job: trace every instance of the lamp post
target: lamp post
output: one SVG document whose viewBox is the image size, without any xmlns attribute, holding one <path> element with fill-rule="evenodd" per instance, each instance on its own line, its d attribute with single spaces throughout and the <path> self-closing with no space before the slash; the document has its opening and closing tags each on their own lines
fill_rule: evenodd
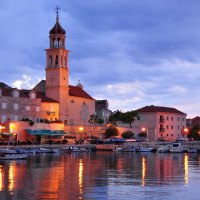
<svg viewBox="0 0 200 200">
<path fill-rule="evenodd" d="M 189 134 L 189 129 L 188 128 L 184 128 L 184 138 L 187 138 L 188 132 Z"/>
<path fill-rule="evenodd" d="M 82 132 L 84 129 L 82 126 L 77 129 L 79 130 L 81 137 L 81 141 L 82 139 Z M 78 139 L 77 138 L 77 140 L 78 140 Z"/>
<path fill-rule="evenodd" d="M 142 127 L 141 130 L 142 133 L 146 133 L 146 140 L 148 140 L 148 129 L 146 127 Z"/>
</svg>

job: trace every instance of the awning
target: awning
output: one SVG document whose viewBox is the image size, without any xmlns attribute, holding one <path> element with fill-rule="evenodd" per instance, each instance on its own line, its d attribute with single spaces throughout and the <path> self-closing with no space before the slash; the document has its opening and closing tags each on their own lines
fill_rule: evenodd
<svg viewBox="0 0 200 200">
<path fill-rule="evenodd" d="M 43 135 L 58 136 L 65 135 L 66 133 L 62 130 L 36 130 L 26 129 L 26 133 L 27 132 L 32 135 Z"/>
</svg>

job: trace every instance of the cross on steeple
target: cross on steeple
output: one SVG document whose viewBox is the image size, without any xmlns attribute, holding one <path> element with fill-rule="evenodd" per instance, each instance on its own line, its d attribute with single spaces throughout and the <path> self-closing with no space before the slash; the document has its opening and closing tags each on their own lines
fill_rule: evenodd
<svg viewBox="0 0 200 200">
<path fill-rule="evenodd" d="M 58 6 L 58 4 L 56 8 L 55 8 L 57 16 L 58 16 L 58 13 L 60 9 Z"/>
</svg>

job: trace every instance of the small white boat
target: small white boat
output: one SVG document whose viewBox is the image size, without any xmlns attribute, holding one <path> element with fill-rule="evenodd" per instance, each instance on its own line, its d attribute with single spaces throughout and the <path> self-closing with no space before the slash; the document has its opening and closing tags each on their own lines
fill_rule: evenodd
<svg viewBox="0 0 200 200">
<path fill-rule="evenodd" d="M 64 147 L 63 150 L 67 152 L 88 152 L 88 149 L 84 148 L 82 148 L 74 146 L 70 146 L 68 147 Z"/>
<path fill-rule="evenodd" d="M 27 154 L 8 154 L 0 153 L 0 160 L 11 160 L 22 159 L 26 159 L 28 157 Z"/>
<path fill-rule="evenodd" d="M 0 153 L 5 154 L 17 154 L 18 153 L 16 149 L 2 148 L 4 149 L 0 149 Z"/>
<path fill-rule="evenodd" d="M 181 143 L 172 143 L 170 147 L 170 153 L 182 153 L 183 151 L 183 149 Z"/>
<path fill-rule="evenodd" d="M 114 148 L 113 151 L 120 152 L 135 152 L 135 148 L 131 147 L 116 147 L 118 148 Z"/>
<path fill-rule="evenodd" d="M 170 146 L 166 145 L 162 145 L 159 147 L 158 148 L 156 152 L 159 153 L 169 153 L 170 151 Z"/>
<path fill-rule="evenodd" d="M 138 152 L 153 152 L 153 147 L 137 147 L 136 150 Z"/>
</svg>

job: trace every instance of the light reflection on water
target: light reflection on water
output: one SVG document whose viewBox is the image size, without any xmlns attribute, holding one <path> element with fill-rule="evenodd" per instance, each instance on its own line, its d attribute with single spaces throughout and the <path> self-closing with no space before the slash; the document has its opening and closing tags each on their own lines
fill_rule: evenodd
<svg viewBox="0 0 200 200">
<path fill-rule="evenodd" d="M 60 154 L 54 154 L 31 155 L 28 160 L 16 161 L 0 161 L 0 200 L 9 199 L 21 200 L 25 199 L 30 200 L 52 200 L 69 200 L 78 199 L 82 200 L 89 199 L 104 199 L 112 200 L 136 199 L 140 200 L 147 199 L 180 199 L 185 200 L 190 199 L 194 200 L 199 199 L 200 192 L 199 188 L 200 180 L 200 154 L 162 154 L 148 153 L 144 154 L 134 153 L 95 152 L 90 153 Z"/>
</svg>

